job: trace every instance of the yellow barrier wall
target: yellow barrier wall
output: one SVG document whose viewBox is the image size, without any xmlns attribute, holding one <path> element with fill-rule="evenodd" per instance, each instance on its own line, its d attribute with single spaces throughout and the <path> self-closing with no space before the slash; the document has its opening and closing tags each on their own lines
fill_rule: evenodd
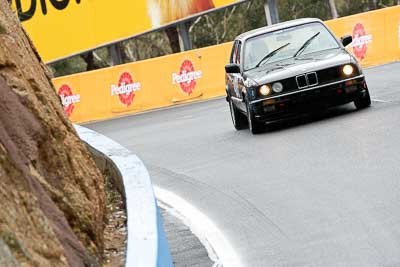
<svg viewBox="0 0 400 267">
<path fill-rule="evenodd" d="M 152 59 L 118 66 L 54 79 L 53 82 L 63 102 L 65 110 L 73 122 L 84 122 L 109 118 L 120 115 L 173 105 L 184 102 L 215 97 L 224 93 L 224 66 L 228 59 L 231 47 L 231 42 L 226 44 L 190 51 L 169 56 Z"/>
<path fill-rule="evenodd" d="M 225 94 L 224 66 L 228 61 L 232 43 L 224 44 L 153 59 L 118 66 L 85 73 L 62 77 L 53 80 L 58 93 L 61 97 L 65 110 L 73 122 L 85 122 L 110 118 L 119 116 L 196 100 L 207 99 Z M 363 66 L 369 66 L 400 60 L 400 6 L 380 10 L 327 21 L 328 26 L 333 30 L 338 37 L 348 34 L 353 35 L 354 43 L 347 48 L 359 59 Z"/>
</svg>

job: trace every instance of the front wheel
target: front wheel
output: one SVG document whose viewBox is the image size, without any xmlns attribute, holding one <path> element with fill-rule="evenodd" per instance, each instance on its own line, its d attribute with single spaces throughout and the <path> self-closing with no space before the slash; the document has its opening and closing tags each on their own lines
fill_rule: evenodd
<svg viewBox="0 0 400 267">
<path fill-rule="evenodd" d="M 233 124 L 236 130 L 241 130 L 246 128 L 247 126 L 247 121 L 244 115 L 238 111 L 234 104 L 233 105 L 232 99 L 229 99 L 229 103 L 231 116 Z"/>
<path fill-rule="evenodd" d="M 262 132 L 263 128 L 263 125 L 256 121 L 255 117 L 254 112 L 251 107 L 248 101 L 246 101 L 247 115 L 248 122 L 249 128 L 252 133 L 252 134 L 256 134 Z"/>
<path fill-rule="evenodd" d="M 358 110 L 367 108 L 368 107 L 371 105 L 371 100 L 368 89 L 367 91 L 366 89 L 366 95 L 362 97 L 361 97 L 354 101 L 354 103 L 356 107 Z"/>
</svg>

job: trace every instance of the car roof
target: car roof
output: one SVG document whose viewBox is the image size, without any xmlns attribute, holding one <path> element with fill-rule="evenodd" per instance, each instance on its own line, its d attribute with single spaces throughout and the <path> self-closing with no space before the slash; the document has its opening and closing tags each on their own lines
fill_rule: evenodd
<svg viewBox="0 0 400 267">
<path fill-rule="evenodd" d="M 237 40 L 243 42 L 248 39 L 259 35 L 262 34 L 271 32 L 281 30 L 288 28 L 306 24 L 308 23 L 317 22 L 323 23 L 320 19 L 314 18 L 301 18 L 303 19 L 298 19 L 280 23 L 252 30 L 241 34 L 235 38 L 235 42 Z"/>
</svg>

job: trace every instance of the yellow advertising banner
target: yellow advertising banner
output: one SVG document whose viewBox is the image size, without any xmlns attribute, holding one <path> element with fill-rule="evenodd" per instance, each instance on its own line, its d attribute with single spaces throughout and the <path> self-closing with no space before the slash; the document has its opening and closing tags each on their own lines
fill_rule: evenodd
<svg viewBox="0 0 400 267">
<path fill-rule="evenodd" d="M 64 106 L 65 111 L 73 122 L 84 122 L 109 118 L 156 108 L 164 107 L 195 100 L 207 99 L 219 96 L 224 92 L 224 66 L 229 58 L 231 43 L 225 44 L 163 57 L 118 66 L 54 79 L 53 82 Z"/>
<path fill-rule="evenodd" d="M 170 106 L 190 101 L 207 99 L 225 95 L 224 65 L 228 63 L 232 43 L 224 44 L 167 56 L 69 76 L 61 77 L 53 80 L 57 91 L 60 96 L 67 114 L 73 122 L 85 122 L 110 118 L 157 108 Z M 328 21 L 327 23 L 337 36 L 352 35 L 354 39 L 353 43 L 348 48 L 364 66 L 370 66 L 400 60 L 400 6 Z"/>
<path fill-rule="evenodd" d="M 185 1 L 165 0 L 120 0 L 114 1 L 98 0 L 12 0 L 11 4 L 38 50 L 43 60 L 48 63 L 60 59 L 111 43 L 129 38 L 205 12 L 241 2 L 244 0 L 189 0 Z"/>
</svg>

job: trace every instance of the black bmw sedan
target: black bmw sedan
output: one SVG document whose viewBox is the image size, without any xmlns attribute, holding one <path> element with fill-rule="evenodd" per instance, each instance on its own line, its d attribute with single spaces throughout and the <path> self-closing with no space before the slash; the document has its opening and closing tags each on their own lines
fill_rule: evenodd
<svg viewBox="0 0 400 267">
<path fill-rule="evenodd" d="M 371 102 L 369 92 L 361 66 L 354 57 L 344 48 L 352 42 L 352 36 L 344 36 L 339 41 L 320 19 L 300 19 L 258 29 L 242 34 L 235 39 L 230 58 L 230 63 L 225 67 L 226 73 L 226 92 L 234 127 L 238 130 L 248 127 L 252 133 L 261 132 L 266 124 L 277 121 L 309 111 L 315 107 L 324 108 L 354 102 L 356 108 L 361 109 L 370 106 Z"/>
</svg>

